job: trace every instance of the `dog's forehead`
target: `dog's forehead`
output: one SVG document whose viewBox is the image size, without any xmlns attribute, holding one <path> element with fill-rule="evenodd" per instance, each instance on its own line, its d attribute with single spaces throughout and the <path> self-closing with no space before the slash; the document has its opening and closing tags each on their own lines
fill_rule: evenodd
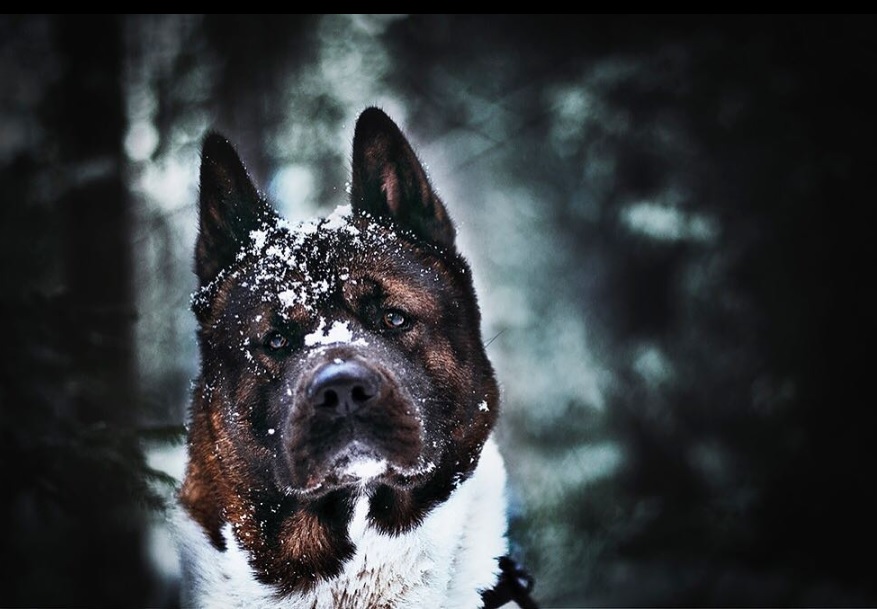
<svg viewBox="0 0 877 609">
<path fill-rule="evenodd" d="M 278 306 L 282 310 L 299 309 L 312 315 L 327 297 L 348 281 L 357 281 L 353 276 L 376 275 L 420 283 L 430 271 L 420 264 L 417 248 L 387 225 L 375 221 L 363 214 L 353 214 L 349 205 L 339 207 L 327 217 L 306 222 L 294 226 L 282 220 L 250 232 L 250 242 L 237 256 L 242 263 L 237 284 L 245 297 Z"/>
</svg>

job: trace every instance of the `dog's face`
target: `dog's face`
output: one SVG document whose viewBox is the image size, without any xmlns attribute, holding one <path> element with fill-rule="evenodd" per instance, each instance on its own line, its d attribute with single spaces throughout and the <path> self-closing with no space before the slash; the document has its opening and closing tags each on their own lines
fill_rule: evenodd
<svg viewBox="0 0 877 609">
<path fill-rule="evenodd" d="M 199 321 L 202 372 L 195 391 L 189 437 L 190 461 L 180 499 L 219 547 L 223 542 L 221 528 L 230 523 L 238 542 L 250 552 L 258 577 L 284 591 L 300 589 L 336 573 L 353 548 L 345 531 L 356 496 L 368 495 L 370 525 L 389 534 L 409 530 L 471 474 L 498 414 L 498 389 L 481 341 L 479 313 L 468 266 L 454 248 L 454 228 L 405 137 L 383 112 L 369 108 L 359 118 L 354 139 L 351 203 L 325 219 L 291 228 L 258 195 L 233 149 L 220 136 L 207 137 L 202 158 L 199 238 L 196 250 L 196 269 L 201 285 L 192 302 Z"/>
</svg>

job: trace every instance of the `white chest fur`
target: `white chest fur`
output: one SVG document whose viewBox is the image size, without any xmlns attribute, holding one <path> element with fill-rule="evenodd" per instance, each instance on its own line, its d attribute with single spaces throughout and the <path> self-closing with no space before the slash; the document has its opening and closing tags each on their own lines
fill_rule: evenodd
<svg viewBox="0 0 877 609">
<path fill-rule="evenodd" d="M 480 606 L 480 591 L 495 585 L 499 572 L 497 558 L 507 553 L 506 528 L 505 468 L 493 439 L 486 443 L 478 466 L 473 475 L 453 492 L 447 501 L 433 509 L 419 527 L 402 535 L 392 536 L 381 534 L 368 525 L 366 517 L 368 506 L 365 498 L 357 502 L 349 532 L 357 551 L 337 577 L 319 583 L 312 591 L 278 600 L 273 589 L 256 580 L 248 563 L 246 554 L 237 544 L 228 527 L 225 532 L 227 550 L 221 553 L 212 546 L 201 528 L 181 510 L 177 523 L 183 572 L 183 606 L 226 608 L 389 609 L 435 608 L 440 609 L 474 609 Z"/>
</svg>

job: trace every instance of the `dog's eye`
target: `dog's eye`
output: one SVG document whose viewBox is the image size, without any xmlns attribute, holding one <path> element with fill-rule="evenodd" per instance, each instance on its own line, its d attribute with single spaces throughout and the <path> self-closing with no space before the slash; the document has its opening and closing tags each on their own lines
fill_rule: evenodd
<svg viewBox="0 0 877 609">
<path fill-rule="evenodd" d="M 288 340 L 282 333 L 275 331 L 266 335 L 264 343 L 266 347 L 272 350 L 280 350 L 286 348 L 289 344 Z"/>
<path fill-rule="evenodd" d="M 391 309 L 384 312 L 382 318 L 382 324 L 386 329 L 395 330 L 404 329 L 409 323 L 409 321 L 405 314 L 395 309 Z"/>
</svg>

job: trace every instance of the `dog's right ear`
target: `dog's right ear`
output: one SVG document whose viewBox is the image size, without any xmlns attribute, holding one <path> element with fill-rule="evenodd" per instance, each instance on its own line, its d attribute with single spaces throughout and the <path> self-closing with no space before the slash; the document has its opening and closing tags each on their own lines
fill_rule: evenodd
<svg viewBox="0 0 877 609">
<path fill-rule="evenodd" d="M 277 217 L 266 201 L 260 197 L 236 151 L 225 138 L 215 133 L 209 133 L 204 140 L 200 173 L 199 220 L 199 231 L 195 255 L 195 270 L 201 287 L 210 283 L 221 271 L 233 263 L 238 253 L 250 240 L 250 233 Z"/>
</svg>

